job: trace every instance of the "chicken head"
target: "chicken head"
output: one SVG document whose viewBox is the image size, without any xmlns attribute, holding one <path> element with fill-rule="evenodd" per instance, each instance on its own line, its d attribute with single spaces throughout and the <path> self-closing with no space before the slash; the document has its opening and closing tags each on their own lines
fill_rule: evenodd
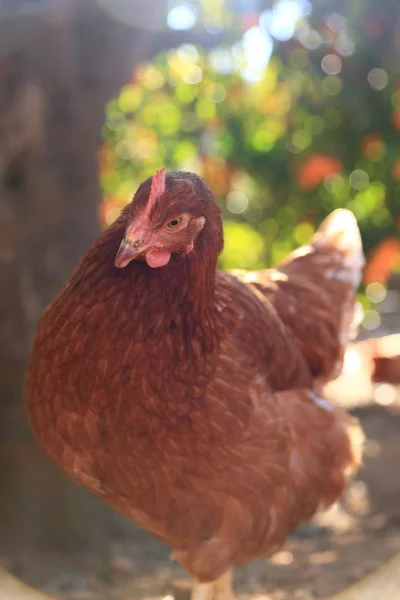
<svg viewBox="0 0 400 600">
<path fill-rule="evenodd" d="M 166 266 L 170 261 L 171 255 L 184 256 L 192 252 L 195 246 L 197 237 L 204 227 L 207 221 L 207 213 L 216 206 L 206 185 L 201 180 L 201 186 L 197 180 L 188 178 L 185 173 L 180 177 L 166 176 L 165 169 L 160 169 L 152 178 L 143 183 L 139 188 L 130 206 L 125 234 L 115 259 L 115 267 L 124 268 L 134 259 L 145 260 L 150 267 L 157 268 Z M 198 187 L 203 187 L 199 196 Z"/>
</svg>

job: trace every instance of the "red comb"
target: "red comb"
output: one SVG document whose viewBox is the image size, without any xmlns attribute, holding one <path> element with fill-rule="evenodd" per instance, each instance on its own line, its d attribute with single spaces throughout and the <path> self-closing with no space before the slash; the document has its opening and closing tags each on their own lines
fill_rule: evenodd
<svg viewBox="0 0 400 600">
<path fill-rule="evenodd" d="M 165 181 L 166 169 L 162 168 L 156 172 L 156 173 L 152 178 L 151 190 L 150 193 L 146 208 L 146 215 L 148 215 L 155 204 L 157 200 L 165 191 Z"/>
</svg>

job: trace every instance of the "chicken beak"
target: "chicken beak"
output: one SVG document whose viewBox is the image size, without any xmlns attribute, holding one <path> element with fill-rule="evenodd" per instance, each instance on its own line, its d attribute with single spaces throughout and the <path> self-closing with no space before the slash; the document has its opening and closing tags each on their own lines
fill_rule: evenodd
<svg viewBox="0 0 400 600">
<path fill-rule="evenodd" d="M 143 240 L 137 239 L 138 240 L 133 240 L 125 236 L 119 247 L 114 263 L 115 267 L 120 268 L 124 268 L 143 251 Z"/>
</svg>

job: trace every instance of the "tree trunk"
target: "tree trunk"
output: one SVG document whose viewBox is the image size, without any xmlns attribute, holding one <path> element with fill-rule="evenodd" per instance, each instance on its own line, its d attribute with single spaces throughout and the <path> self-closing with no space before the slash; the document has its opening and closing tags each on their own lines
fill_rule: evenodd
<svg viewBox="0 0 400 600">
<path fill-rule="evenodd" d="M 105 104 L 129 78 L 135 63 L 147 52 L 152 38 L 148 32 L 135 30 L 112 18 L 91 0 L 45 0 L 34 3 L 11 0 L 0 5 L 0 377 L 0 544 L 7 548 L 8 554 L 44 544 L 84 543 L 90 541 L 96 544 L 120 522 L 101 502 L 70 482 L 47 458 L 34 440 L 26 421 L 22 398 L 25 365 L 35 326 L 44 308 L 61 288 L 81 255 L 98 233 L 99 228 L 97 215 L 99 199 L 97 160 Z"/>
</svg>

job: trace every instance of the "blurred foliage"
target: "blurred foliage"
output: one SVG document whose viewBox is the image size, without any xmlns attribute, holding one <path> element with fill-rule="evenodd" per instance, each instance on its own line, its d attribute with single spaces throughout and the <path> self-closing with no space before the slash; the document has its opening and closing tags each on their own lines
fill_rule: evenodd
<svg viewBox="0 0 400 600">
<path fill-rule="evenodd" d="M 322 219 L 338 206 L 352 209 L 358 219 L 367 253 L 388 237 L 396 238 L 400 225 L 400 77 L 398 73 L 398 55 L 393 50 L 400 14 L 400 5 L 391 13 L 371 0 L 344 5 L 342 13 L 326 10 L 330 3 L 316 2 L 311 12 L 307 2 L 280 0 L 273 8 L 240 14 L 236 44 L 226 44 L 208 52 L 189 44 L 165 51 L 137 69 L 131 80 L 109 104 L 103 132 L 104 142 L 100 156 L 101 180 L 104 197 L 101 216 L 104 225 L 111 223 L 142 180 L 164 165 L 169 170 L 191 170 L 203 175 L 224 209 L 226 244 L 220 263 L 221 268 L 256 268 L 274 264 L 295 247 L 306 242 Z M 279 10 L 290 6 L 298 10 L 292 33 L 287 18 L 279 30 Z M 232 28 L 238 13 L 202 12 L 208 15 Z"/>
</svg>

